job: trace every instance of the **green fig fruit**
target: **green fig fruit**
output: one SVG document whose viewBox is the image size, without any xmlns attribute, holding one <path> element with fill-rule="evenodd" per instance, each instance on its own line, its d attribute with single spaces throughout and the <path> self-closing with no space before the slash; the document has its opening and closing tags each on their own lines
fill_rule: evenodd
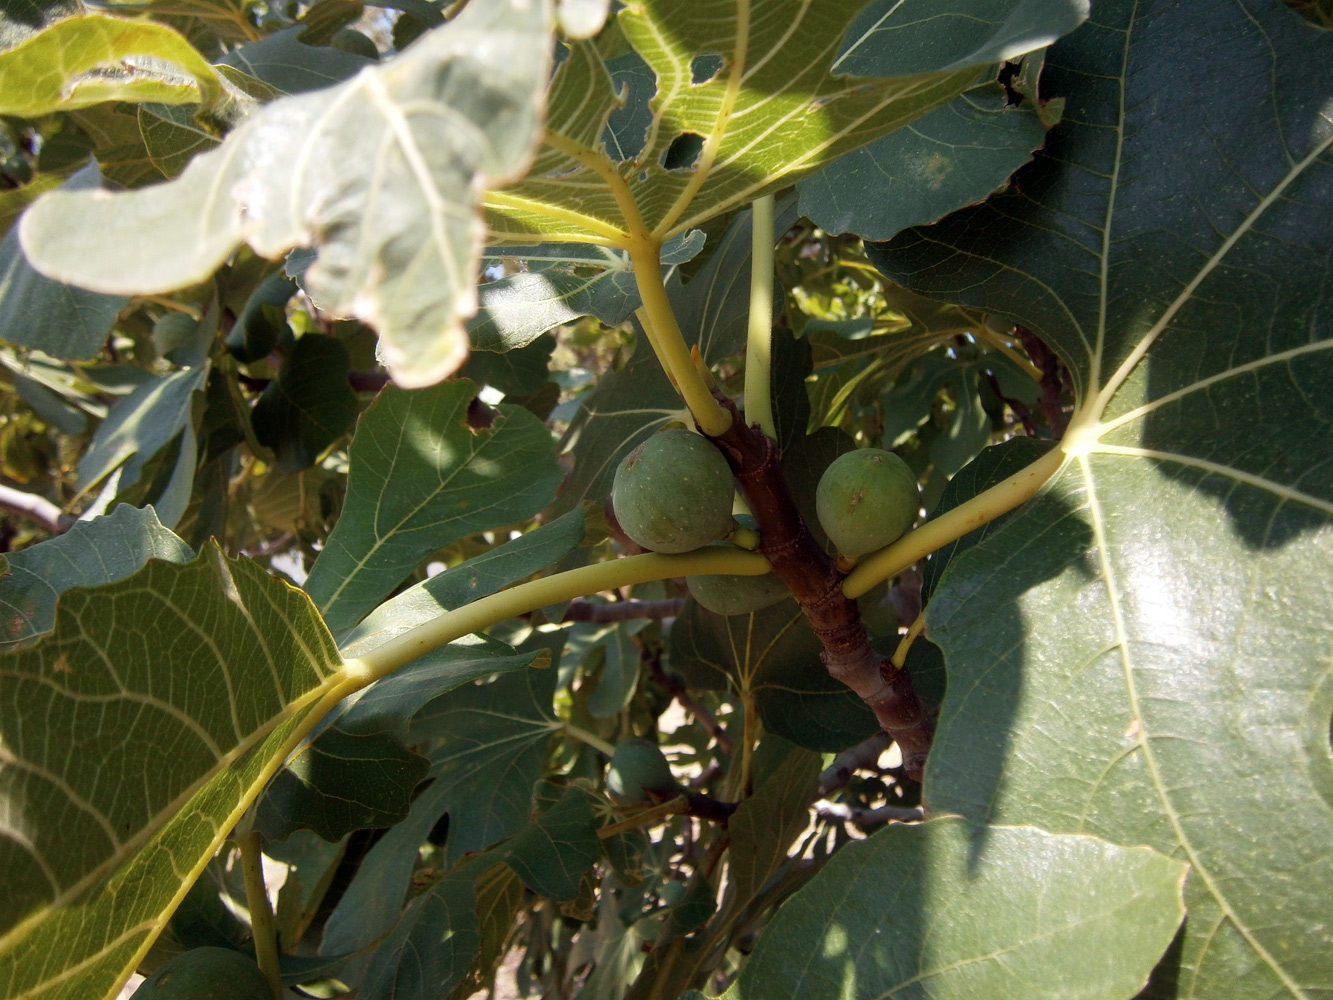
<svg viewBox="0 0 1333 1000">
<path fill-rule="evenodd" d="M 626 803 L 647 803 L 652 801 L 650 791 L 661 797 L 672 795 L 680 788 L 659 746 L 650 739 L 634 738 L 622 742 L 615 749 L 607 776 L 607 789 L 618 799 Z"/>
<path fill-rule="evenodd" d="M 734 615 L 747 614 L 763 609 L 791 595 L 790 590 L 778 577 L 771 573 L 757 576 L 725 574 L 692 576 L 687 578 L 686 582 L 689 592 L 696 602 L 706 609 L 720 615 Z"/>
<path fill-rule="evenodd" d="M 252 958 L 231 949 L 218 947 L 201 947 L 189 950 L 170 959 L 154 971 L 136 990 L 130 1000 L 272 1000 L 273 992 L 268 980 Z"/>
<path fill-rule="evenodd" d="M 853 451 L 839 456 L 825 469 L 816 490 L 816 509 L 819 523 L 840 554 L 847 557 L 857 557 L 885 546 L 899 538 L 916 519 L 919 503 L 919 490 L 915 475 L 903 460 L 892 452 L 872 448 Z"/>
<path fill-rule="evenodd" d="M 734 484 L 728 464 L 716 447 L 700 435 L 684 430 L 667 430 L 649 438 L 630 453 L 616 470 L 612 492 L 612 507 L 624 533 L 644 548 L 663 553 L 690 552 L 729 533 L 732 525 L 731 513 Z"/>
</svg>

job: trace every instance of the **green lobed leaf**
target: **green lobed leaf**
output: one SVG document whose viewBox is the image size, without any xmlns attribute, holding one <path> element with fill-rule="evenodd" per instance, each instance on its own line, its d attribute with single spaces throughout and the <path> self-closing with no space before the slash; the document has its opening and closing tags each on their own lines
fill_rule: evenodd
<svg viewBox="0 0 1333 1000">
<path fill-rule="evenodd" d="M 844 155 L 798 185 L 801 213 L 829 233 L 851 232 L 871 240 L 887 240 L 909 226 L 933 223 L 953 210 L 980 201 L 1002 186 L 1044 141 L 1045 127 L 1031 103 L 1010 107 L 1004 89 L 994 82 L 967 90 L 943 106 L 875 142 Z"/>
<path fill-rule="evenodd" d="M 446 812 L 449 816 L 446 856 L 450 864 L 469 851 L 484 850 L 521 829 L 529 820 L 533 785 L 541 775 L 547 745 L 555 728 L 552 709 L 556 670 L 519 670 L 484 685 L 463 687 L 432 700 L 414 716 L 409 743 L 442 738 L 443 744 L 430 753 L 432 783 L 413 801 L 408 818 L 385 833 L 367 855 L 325 926 L 320 952 L 330 955 L 349 953 L 371 945 L 400 919 L 402 894 L 406 892 L 421 846 Z"/>
<path fill-rule="evenodd" d="M 1076 0 L 989 0 L 979 16 L 976 0 L 900 2 L 883 15 L 873 33 L 855 27 L 841 54 L 838 49 L 858 10 L 840 0 L 772 2 L 753 14 L 729 0 L 700 0 L 687 6 L 660 0 L 646 0 L 619 13 L 618 26 L 658 79 L 646 144 L 633 161 L 616 165 L 650 230 L 662 238 L 790 184 L 847 152 L 893 131 L 968 88 L 982 66 L 1045 44 L 1086 17 L 1086 3 Z M 586 164 L 551 148 L 538 159 L 530 175 L 512 190 L 487 198 L 493 232 L 515 240 L 536 232 L 557 240 L 623 243 L 627 224 L 614 194 Z M 586 44 L 561 66 L 552 86 L 553 131 L 587 149 L 595 149 L 616 99 L 609 70 Z M 722 69 L 702 80 L 696 77 L 696 57 L 721 57 Z M 862 77 L 844 76 L 853 64 L 869 67 Z M 920 36 L 923 22 L 933 30 L 926 46 Z"/>
<path fill-rule="evenodd" d="M 111 101 L 179 103 L 200 104 L 205 111 L 222 101 L 224 93 L 216 71 L 183 37 L 166 25 L 90 13 L 63 18 L 0 54 L 0 114 L 29 118 Z"/>
<path fill-rule="evenodd" d="M 308 332 L 298 339 L 274 377 L 256 401 L 251 414 L 256 439 L 275 453 L 277 470 L 283 474 L 292 474 L 315 463 L 319 456 L 351 429 L 359 411 L 357 395 L 347 381 L 349 363 L 347 348 L 333 337 Z"/>
<path fill-rule="evenodd" d="M 1145 848 L 1123 848 L 1086 836 L 1056 836 L 1034 828 L 976 827 L 950 817 L 910 826 L 892 824 L 865 841 L 847 843 L 772 919 L 733 986 L 723 996 L 728 1000 L 795 996 L 816 1000 L 862 997 L 918 996 L 942 999 L 1017 996 L 1057 1000 L 1129 1000 L 1141 986 L 1182 920 L 1181 886 L 1187 867 Z"/>
<path fill-rule="evenodd" d="M 560 477 L 550 433 L 530 412 L 502 403 L 491 427 L 473 432 L 465 420 L 477 387 L 468 382 L 448 382 L 432 388 L 409 392 L 388 386 L 362 416 L 350 449 L 348 491 L 341 517 L 312 568 L 305 586 L 335 632 L 353 626 L 431 553 L 467 534 L 521 521 L 544 507 L 554 496 Z"/>
<path fill-rule="evenodd" d="M 399 924 L 374 953 L 357 994 L 367 1000 L 440 1000 L 462 982 L 477 962 L 483 941 L 483 930 L 477 914 L 479 894 L 486 892 L 492 904 L 503 901 L 509 918 L 523 896 L 517 877 L 491 852 L 463 862 L 412 904 Z"/>
<path fill-rule="evenodd" d="M 273 839 L 284 838 L 296 829 L 310 829 L 326 841 L 336 842 L 353 830 L 386 828 L 404 819 L 408 812 L 411 796 L 428 769 L 428 762 L 390 734 L 355 732 L 337 724 L 324 731 L 285 765 L 265 790 L 255 816 L 256 826 Z"/>
<path fill-rule="evenodd" d="M 0 606 L 5 612 L 5 628 L 0 648 L 11 647 L 50 630 L 54 623 L 57 598 L 75 586 L 88 587 L 117 581 L 137 571 L 151 558 L 182 564 L 195 555 L 183 541 L 161 525 L 152 509 L 120 505 L 107 515 L 76 523 L 68 532 L 7 556 L 8 573 L 0 580 Z"/>
<path fill-rule="evenodd" d="M 0 839 L 0 870 L 6 872 L 0 943 L 0 993 L 28 997 L 113 997 L 200 870 L 300 733 L 322 713 L 321 701 L 343 681 L 334 644 L 303 593 L 269 576 L 252 561 L 227 559 L 211 542 L 195 561 L 182 565 L 153 560 L 128 578 L 105 587 L 68 590 L 58 604 L 54 631 L 35 645 L 0 656 L 3 695 L 0 699 L 0 784 L 13 810 Z"/>
<path fill-rule="evenodd" d="M 601 854 L 593 806 L 600 801 L 592 793 L 575 785 L 567 789 L 556 803 L 504 844 L 501 856 L 534 892 L 549 899 L 568 900 L 577 896 L 584 875 Z"/>
<path fill-rule="evenodd" d="M 1325 110 L 1333 85 L 1333 38 L 1268 0 L 1182 3 L 1100 3 L 1088 25 L 1050 50 L 1045 87 L 1068 102 L 1045 152 L 1015 178 L 1019 191 L 899 237 L 873 257 L 901 281 L 1020 319 L 1057 351 L 1073 373 L 1081 404 L 1063 444 L 1069 461 L 1043 495 L 949 565 L 928 608 L 929 632 L 948 659 L 949 687 L 926 779 L 931 806 L 997 822 L 1023 822 L 1148 845 L 1190 861 L 1189 920 L 1149 996 L 1308 997 L 1327 990 L 1332 908 L 1323 887 L 1333 881 L 1333 765 L 1329 757 L 1328 623 L 1333 617 L 1330 549 L 1333 353 L 1323 296 L 1333 271 L 1333 131 Z"/>
<path fill-rule="evenodd" d="M 303 277 L 306 289 L 324 310 L 361 319 L 380 331 L 384 361 L 400 385 L 429 386 L 457 369 L 467 351 L 461 320 L 476 310 L 473 272 L 483 238 L 482 222 L 472 215 L 478 187 L 510 181 L 527 167 L 539 131 L 540 99 L 546 85 L 550 32 L 547 4 L 509 1 L 472 6 L 401 55 L 334 87 L 269 103 L 232 131 L 219 148 L 199 156 L 172 182 L 116 195 L 55 193 L 32 206 L 20 226 L 25 252 L 46 274 L 105 292 L 146 293 L 175 289 L 205 279 L 244 242 L 268 258 L 298 246 L 314 245 L 320 256 Z"/>
</svg>

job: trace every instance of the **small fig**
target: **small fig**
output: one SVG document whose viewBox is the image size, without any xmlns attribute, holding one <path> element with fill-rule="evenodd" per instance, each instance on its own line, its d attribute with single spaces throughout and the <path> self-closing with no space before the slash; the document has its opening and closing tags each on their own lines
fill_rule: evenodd
<svg viewBox="0 0 1333 1000">
<path fill-rule="evenodd" d="M 853 451 L 841 455 L 826 468 L 817 486 L 816 507 L 819 523 L 840 554 L 849 557 L 857 557 L 885 546 L 899 538 L 915 520 L 919 504 L 919 491 L 915 476 L 905 462 L 892 452 L 872 448 Z"/>
<path fill-rule="evenodd" d="M 607 789 L 618 799 L 627 803 L 647 803 L 653 800 L 650 792 L 662 797 L 674 795 L 679 787 L 659 746 L 650 739 L 634 738 L 622 742 L 615 749 L 607 776 Z"/>
<path fill-rule="evenodd" d="M 272 1000 L 273 991 L 268 981 L 253 959 L 232 949 L 217 947 L 201 947 L 189 950 L 170 959 L 154 971 L 136 990 L 130 1000 Z"/>
<path fill-rule="evenodd" d="M 686 580 L 688 590 L 698 604 L 708 610 L 721 615 L 737 615 L 755 612 L 774 604 L 791 594 L 786 585 L 773 573 L 757 576 L 725 574 L 692 576 Z"/>
<path fill-rule="evenodd" d="M 730 469 L 718 449 L 700 435 L 684 430 L 670 430 L 655 434 L 631 452 L 616 470 L 612 492 L 612 505 L 617 519 L 627 535 L 644 548 L 663 553 L 690 552 L 729 533 L 732 523 L 731 510 L 734 485 Z"/>
</svg>

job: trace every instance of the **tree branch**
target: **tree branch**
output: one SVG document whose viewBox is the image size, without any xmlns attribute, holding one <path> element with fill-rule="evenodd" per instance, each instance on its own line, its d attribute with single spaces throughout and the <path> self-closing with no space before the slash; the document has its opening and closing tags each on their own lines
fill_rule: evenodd
<svg viewBox="0 0 1333 1000">
<path fill-rule="evenodd" d="M 62 534 L 76 523 L 76 519 L 62 511 L 60 507 L 40 496 L 24 492 L 8 486 L 0 485 L 0 508 L 19 515 L 37 524 L 52 534 Z"/>
<path fill-rule="evenodd" d="M 605 604 L 594 603 L 583 599 L 574 599 L 563 617 L 561 622 L 590 622 L 603 623 L 639 619 L 663 619 L 677 616 L 684 605 L 684 598 L 668 598 L 660 600 L 628 600 Z"/>
<path fill-rule="evenodd" d="M 717 402 L 734 415 L 729 429 L 711 437 L 725 455 L 758 523 L 762 540 L 760 550 L 772 565 L 774 573 L 790 588 L 824 647 L 821 656 L 830 675 L 855 691 L 875 714 L 882 728 L 900 745 L 907 776 L 920 781 L 934 726 L 914 689 L 909 675 L 872 647 L 855 601 L 842 594 L 843 575 L 806 528 L 780 466 L 780 457 L 776 441 L 740 420 L 730 399 L 719 393 Z"/>
</svg>

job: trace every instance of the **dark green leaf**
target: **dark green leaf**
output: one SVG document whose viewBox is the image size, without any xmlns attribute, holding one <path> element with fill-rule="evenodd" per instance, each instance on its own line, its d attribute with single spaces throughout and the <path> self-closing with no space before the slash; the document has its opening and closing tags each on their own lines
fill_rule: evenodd
<svg viewBox="0 0 1333 1000">
<path fill-rule="evenodd" d="M 791 747 L 773 771 L 756 789 L 754 794 L 742 801 L 728 823 L 728 829 L 731 835 L 729 877 L 738 906 L 744 906 L 755 897 L 787 858 L 788 847 L 809 824 L 810 806 L 816 797 L 821 764 L 820 756 L 805 750 Z"/>
<path fill-rule="evenodd" d="M 280 272 L 267 277 L 251 295 L 227 335 L 226 342 L 228 350 L 241 362 L 253 362 L 265 357 L 276 347 L 281 337 L 288 329 L 285 310 L 288 302 L 296 292 L 297 286 L 291 278 Z"/>
<path fill-rule="evenodd" d="M 974 827 L 959 819 L 940 819 L 914 826 L 891 825 L 865 841 L 846 844 L 811 881 L 780 908 L 734 985 L 723 995 L 728 1000 L 793 997 L 821 1000 L 850 997 L 928 996 L 933 998 L 1012 997 L 1058 1000 L 1128 1000 L 1138 991 L 1182 920 L 1181 885 L 1187 867 L 1145 848 L 1120 848 L 1088 836 L 1055 836 L 1033 828 Z"/>
<path fill-rule="evenodd" d="M 292 95 L 323 89 L 345 81 L 370 64 L 369 60 L 354 54 L 310 43 L 302 39 L 303 27 L 293 27 L 240 46 L 222 58 L 222 63 L 236 68 L 282 93 Z"/>
<path fill-rule="evenodd" d="M 450 382 L 411 393 L 389 386 L 362 416 L 350 452 L 348 491 L 341 518 L 312 569 L 305 586 L 335 631 L 355 624 L 432 552 L 465 535 L 529 518 L 552 499 L 560 479 L 550 433 L 536 418 L 522 408 L 501 404 L 492 427 L 474 432 L 466 424 L 466 413 L 477 387 L 468 382 Z"/>
<path fill-rule="evenodd" d="M 500 353 L 473 349 L 457 377 L 496 388 L 507 396 L 528 396 L 540 390 L 548 381 L 550 357 L 556 346 L 555 337 L 542 336 L 524 347 Z"/>
<path fill-rule="evenodd" d="M 1003 88 L 993 83 L 972 89 L 886 137 L 843 156 L 799 185 L 801 213 L 830 233 L 852 232 L 870 240 L 886 240 L 909 226 L 931 223 L 960 207 L 980 201 L 1004 184 L 1008 176 L 1028 161 L 1044 140 L 1045 128 L 1029 102 L 1010 108 Z"/>
<path fill-rule="evenodd" d="M 71 588 L 115 582 L 140 569 L 150 558 L 179 563 L 189 561 L 194 554 L 176 535 L 161 526 L 151 508 L 140 509 L 121 504 L 108 515 L 75 524 L 68 532 L 35 546 L 7 556 L 8 572 L 0 581 L 0 605 L 6 617 L 2 647 L 25 641 L 52 628 L 57 597 Z"/>
<path fill-rule="evenodd" d="M 59 19 L 83 13 L 85 9 L 82 0 L 3 0 L 0 4 L 0 50 L 8 49 L 39 32 L 48 25 Z"/>
<path fill-rule="evenodd" d="M 821 646 L 794 600 L 788 599 L 750 615 L 720 616 L 704 610 L 691 599 L 674 623 L 670 633 L 671 664 L 691 685 L 706 689 L 752 691 L 766 728 L 806 748 L 824 751 L 839 751 L 869 736 L 877 727 L 871 711 L 849 690 L 830 677 L 819 657 Z"/>
<path fill-rule="evenodd" d="M 577 895 L 584 874 L 599 857 L 600 848 L 593 808 L 598 799 L 580 787 L 570 787 L 557 803 L 505 844 L 501 856 L 532 891 L 549 899 L 568 900 Z"/>
<path fill-rule="evenodd" d="M 428 762 L 388 733 L 358 733 L 334 724 L 286 764 L 265 792 L 256 814 L 256 826 L 272 839 L 283 839 L 295 829 L 309 828 L 327 841 L 336 842 L 352 830 L 386 828 L 406 817 L 412 793 L 428 770 Z"/>
<path fill-rule="evenodd" d="M 1333 493 L 1332 341 L 1322 303 L 1333 272 L 1333 134 L 1321 112 L 1333 90 L 1333 37 L 1269 2 L 1138 4 L 1106 0 L 1088 25 L 1050 50 L 1042 88 L 1068 102 L 1046 150 L 1016 176 L 1017 191 L 896 238 L 873 259 L 924 290 L 1019 319 L 1052 346 L 1072 371 L 1080 403 L 1064 442 L 1068 463 L 1042 496 L 949 564 L 928 607 L 929 633 L 946 653 L 950 683 L 926 779 L 932 808 L 1152 846 L 1190 861 L 1189 916 L 1172 974 L 1187 991 L 1220 999 L 1311 995 L 1326 987 L 1329 905 L 1322 887 L 1333 880 L 1333 784 L 1327 740 L 1333 700 L 1327 681 Z"/>
<path fill-rule="evenodd" d="M 313 464 L 324 451 L 351 429 L 358 412 L 358 398 L 348 382 L 348 353 L 342 343 L 334 338 L 308 332 L 299 339 L 255 404 L 251 414 L 256 440 L 275 451 L 277 470 L 283 474 L 292 474 Z"/>
</svg>

